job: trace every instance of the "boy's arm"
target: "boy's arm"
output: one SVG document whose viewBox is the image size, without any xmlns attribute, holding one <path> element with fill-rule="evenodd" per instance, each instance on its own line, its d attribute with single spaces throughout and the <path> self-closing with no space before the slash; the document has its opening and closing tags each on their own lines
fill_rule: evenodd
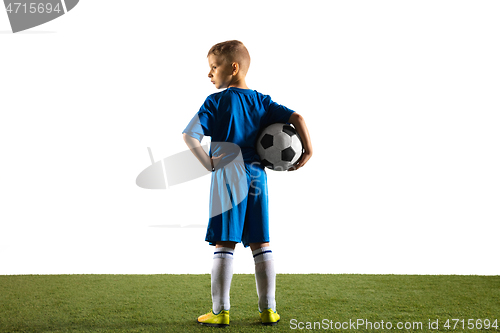
<svg viewBox="0 0 500 333">
<path fill-rule="evenodd" d="M 288 122 L 294 125 L 302 142 L 304 151 L 301 157 L 288 171 L 293 171 L 303 167 L 312 156 L 313 150 L 308 130 L 304 119 L 301 115 L 296 112 L 294 112 L 290 117 Z"/>
<path fill-rule="evenodd" d="M 185 142 L 189 148 L 200 162 L 208 171 L 212 172 L 217 164 L 219 159 L 223 157 L 226 154 L 222 154 L 219 156 L 211 159 L 203 149 L 200 142 L 186 133 L 183 133 L 183 138 Z"/>
</svg>

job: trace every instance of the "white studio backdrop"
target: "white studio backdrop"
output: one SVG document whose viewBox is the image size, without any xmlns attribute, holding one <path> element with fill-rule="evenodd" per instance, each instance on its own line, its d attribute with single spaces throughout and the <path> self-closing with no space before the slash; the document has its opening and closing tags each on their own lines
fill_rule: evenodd
<svg viewBox="0 0 500 333">
<path fill-rule="evenodd" d="M 151 163 L 148 146 L 156 161 L 187 149 L 180 134 L 209 94 L 217 92 L 208 79 L 207 50 L 217 42 L 238 38 L 248 47 L 252 61 L 246 84 L 305 116 L 314 146 L 314 155 L 306 167 L 295 173 L 269 172 L 271 240 L 278 273 L 467 274 L 497 275 L 500 184 L 500 98 L 499 1 L 446 1 L 264 2 L 153 1 L 144 4 L 130 1 L 82 1 L 68 15 L 21 33 L 11 34 L 6 12 L 0 11 L 0 114 L 0 274 L 91 274 L 210 273 L 213 249 L 205 242 L 210 180 L 208 176 L 164 190 L 145 190 L 135 185 L 136 176 Z M 236 246 L 234 273 L 253 273 L 251 250 Z"/>
</svg>

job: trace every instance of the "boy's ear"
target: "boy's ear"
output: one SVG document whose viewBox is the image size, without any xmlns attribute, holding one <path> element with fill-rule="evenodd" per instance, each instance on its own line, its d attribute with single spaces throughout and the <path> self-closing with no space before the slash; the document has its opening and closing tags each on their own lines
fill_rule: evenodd
<svg viewBox="0 0 500 333">
<path fill-rule="evenodd" d="M 232 71 L 233 75 L 236 75 L 239 71 L 239 64 L 237 62 L 233 62 L 232 65 Z"/>
</svg>

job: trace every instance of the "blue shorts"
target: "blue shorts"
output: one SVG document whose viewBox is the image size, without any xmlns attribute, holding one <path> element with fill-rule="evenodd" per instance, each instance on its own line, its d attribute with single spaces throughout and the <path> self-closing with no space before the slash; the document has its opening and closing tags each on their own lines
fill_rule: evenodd
<svg viewBox="0 0 500 333">
<path fill-rule="evenodd" d="M 214 246 L 219 241 L 242 242 L 245 247 L 254 242 L 269 242 L 269 223 L 267 177 L 263 166 L 259 162 L 237 164 L 227 168 L 219 169 L 212 173 L 210 205 L 210 217 L 205 240 Z"/>
</svg>

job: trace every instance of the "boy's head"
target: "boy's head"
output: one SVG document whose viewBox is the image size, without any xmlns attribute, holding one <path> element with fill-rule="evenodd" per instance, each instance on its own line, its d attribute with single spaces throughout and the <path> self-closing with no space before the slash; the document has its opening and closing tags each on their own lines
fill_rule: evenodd
<svg viewBox="0 0 500 333">
<path fill-rule="evenodd" d="M 232 40 L 216 44 L 210 48 L 207 56 L 210 68 L 209 77 L 218 89 L 224 88 L 237 81 L 244 80 L 250 65 L 250 56 L 247 49 L 242 42 L 235 40 Z"/>
</svg>

